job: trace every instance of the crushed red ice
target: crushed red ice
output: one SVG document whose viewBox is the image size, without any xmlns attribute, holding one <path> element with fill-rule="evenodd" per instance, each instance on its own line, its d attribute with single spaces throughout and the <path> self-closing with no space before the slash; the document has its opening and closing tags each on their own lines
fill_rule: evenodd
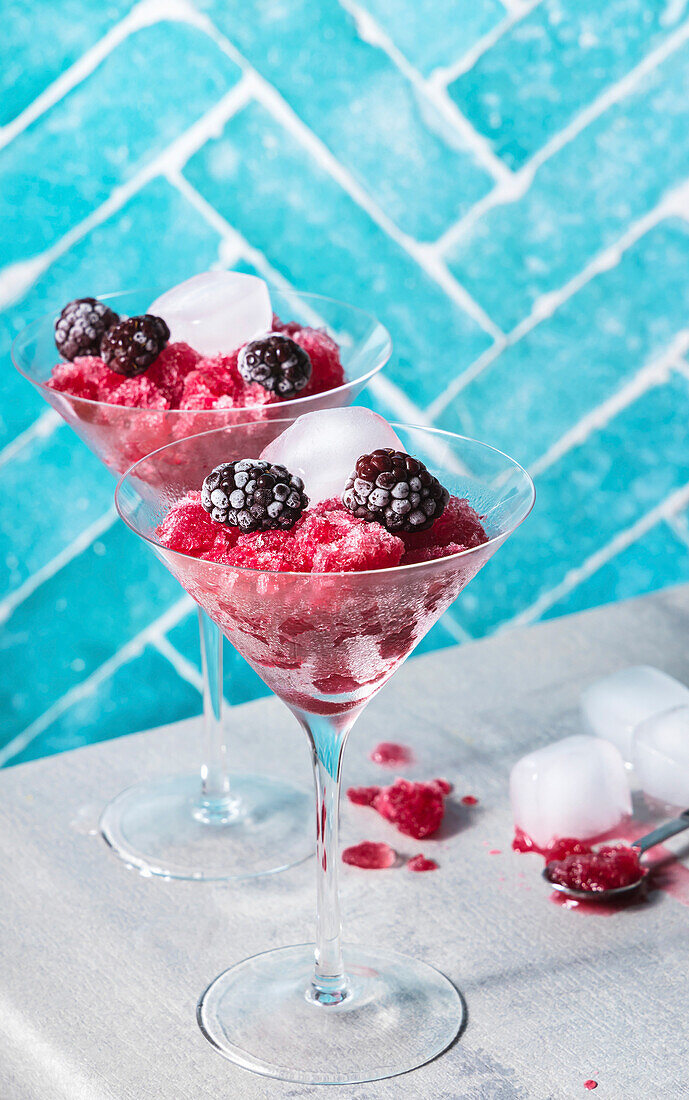
<svg viewBox="0 0 689 1100">
<path fill-rule="evenodd" d="M 216 523 L 202 508 L 199 491 L 192 491 L 173 505 L 158 531 L 159 540 L 170 549 L 224 564 L 267 570 L 322 573 L 363 571 L 394 567 L 407 561 L 404 541 L 377 523 L 370 523 L 349 513 L 341 502 L 334 498 L 307 510 L 291 529 L 238 534 L 237 529 Z M 435 556 L 444 556 L 447 548 L 435 546 Z"/>
<path fill-rule="evenodd" d="M 418 782 L 397 778 L 393 784 L 387 787 L 349 788 L 347 792 L 348 799 L 357 805 L 369 805 L 394 825 L 403 834 L 419 839 L 432 835 L 441 825 L 444 814 L 444 799 L 451 789 L 451 785 L 444 780 L 432 780 L 428 782 Z"/>
<path fill-rule="evenodd" d="M 86 399 L 139 408 L 203 410 L 218 408 L 256 407 L 277 401 L 277 397 L 258 384 L 245 383 L 237 368 L 238 349 L 229 355 L 202 357 L 185 343 L 172 343 L 165 348 L 145 373 L 130 379 L 111 370 L 100 357 L 90 356 L 56 364 L 47 385 L 53 389 Z M 342 386 L 345 379 L 338 346 L 325 331 L 293 324 L 284 325 L 275 318 L 276 331 L 285 331 L 308 352 L 313 367 L 308 385 L 299 394 L 300 399 Z"/>
<path fill-rule="evenodd" d="M 387 843 L 364 841 L 356 845 L 345 848 L 342 853 L 342 859 L 344 863 L 366 869 L 387 869 L 393 866 L 397 857 L 395 852 Z"/>
<path fill-rule="evenodd" d="M 601 846 L 597 851 L 570 853 L 563 858 L 549 862 L 549 876 L 553 882 L 574 890 L 596 892 L 628 886 L 640 879 L 645 873 L 639 861 L 639 853 L 634 849 L 625 845 Z"/>
</svg>

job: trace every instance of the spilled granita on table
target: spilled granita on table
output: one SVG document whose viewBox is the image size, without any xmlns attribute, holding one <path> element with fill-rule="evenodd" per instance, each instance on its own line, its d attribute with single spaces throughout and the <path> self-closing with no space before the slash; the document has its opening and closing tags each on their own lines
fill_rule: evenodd
<svg viewBox="0 0 689 1100">
<path fill-rule="evenodd" d="M 397 828 L 399 832 L 417 839 L 422 839 L 438 831 L 443 819 L 445 808 L 444 800 L 452 788 L 447 780 L 435 779 L 428 782 L 416 782 L 398 778 L 389 787 L 352 787 L 347 790 L 347 797 L 354 804 L 373 808 Z"/>
<path fill-rule="evenodd" d="M 207 272 L 176 286 L 154 301 L 146 314 L 122 318 L 107 305 L 91 296 L 69 302 L 55 323 L 55 342 L 63 360 L 54 367 L 47 387 L 83 399 L 155 411 L 254 408 L 318 394 L 342 386 L 345 379 L 338 346 L 325 330 L 281 320 L 273 313 L 266 283 L 253 276 L 232 272 Z"/>
</svg>

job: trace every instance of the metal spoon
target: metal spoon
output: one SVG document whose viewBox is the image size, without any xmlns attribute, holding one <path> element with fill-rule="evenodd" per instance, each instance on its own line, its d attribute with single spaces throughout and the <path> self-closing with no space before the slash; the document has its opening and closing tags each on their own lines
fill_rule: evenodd
<svg viewBox="0 0 689 1100">
<path fill-rule="evenodd" d="M 576 890 L 551 880 L 550 873 L 552 862 L 545 865 L 542 875 L 551 888 L 570 897 L 580 900 L 601 902 L 618 900 L 638 889 L 644 878 L 643 874 L 633 882 L 627 885 L 600 891 L 588 890 Z M 636 840 L 629 846 L 637 851 L 640 856 L 652 847 L 689 828 L 689 808 L 678 817 L 660 826 L 647 835 Z"/>
</svg>

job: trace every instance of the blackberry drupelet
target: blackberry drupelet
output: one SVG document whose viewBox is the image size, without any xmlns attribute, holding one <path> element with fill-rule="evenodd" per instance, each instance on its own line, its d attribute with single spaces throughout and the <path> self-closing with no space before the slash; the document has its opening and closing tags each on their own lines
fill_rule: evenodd
<svg viewBox="0 0 689 1100">
<path fill-rule="evenodd" d="M 101 341 L 106 332 L 119 321 L 119 316 L 104 303 L 91 297 L 70 301 L 63 309 L 55 324 L 55 341 L 58 351 L 66 360 L 71 361 L 80 356 L 99 356 Z"/>
<path fill-rule="evenodd" d="M 238 369 L 243 379 L 248 383 L 258 383 L 267 390 L 285 399 L 293 398 L 306 386 L 311 376 L 312 366 L 309 355 L 300 345 L 282 333 L 270 333 L 265 337 L 251 341 L 240 350 L 238 358 Z"/>
<path fill-rule="evenodd" d="M 111 370 L 130 378 L 143 374 L 152 364 L 165 347 L 170 337 L 170 332 L 166 323 L 162 318 L 148 314 L 120 321 L 107 331 L 101 340 L 100 355 Z"/>
<path fill-rule="evenodd" d="M 202 506 L 216 522 L 239 528 L 245 533 L 262 530 L 292 528 L 308 505 L 308 498 L 303 491 L 304 485 L 301 479 L 290 474 L 284 466 L 272 464 L 266 461 L 246 459 L 222 464 L 213 469 L 204 479 L 201 495 Z"/>
<path fill-rule="evenodd" d="M 450 494 L 427 469 L 421 461 L 405 453 L 386 448 L 361 456 L 357 461 L 354 472 L 347 481 L 342 499 L 346 508 L 355 516 L 380 523 L 391 533 L 423 531 L 431 526 L 444 510 Z"/>
</svg>

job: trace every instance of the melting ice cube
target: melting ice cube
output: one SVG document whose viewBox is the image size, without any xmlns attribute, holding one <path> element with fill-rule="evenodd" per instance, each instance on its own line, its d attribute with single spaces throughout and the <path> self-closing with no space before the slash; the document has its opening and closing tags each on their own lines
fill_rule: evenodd
<svg viewBox="0 0 689 1100">
<path fill-rule="evenodd" d="M 633 761 L 639 785 L 645 794 L 676 809 L 689 808 L 689 706 L 681 706 L 647 719 L 636 728 L 633 738 Z"/>
<path fill-rule="evenodd" d="M 608 741 L 594 737 L 575 735 L 553 743 L 522 758 L 513 767 L 510 779 L 510 793 L 515 825 L 523 830 L 540 848 L 561 837 L 590 838 L 617 826 L 625 816 L 631 813 L 631 799 L 624 762 L 617 748 Z"/>
<path fill-rule="evenodd" d="M 368 409 L 358 407 L 318 410 L 303 415 L 267 446 L 261 454 L 261 458 L 285 466 L 291 473 L 303 478 L 306 492 L 311 504 L 342 495 L 347 479 L 353 471 L 358 457 L 380 448 L 391 448 L 404 451 L 404 446 L 386 420 Z"/>
<path fill-rule="evenodd" d="M 266 283 L 258 277 L 242 273 L 223 271 L 209 271 L 193 277 L 167 291 L 151 304 L 149 312 L 162 317 L 167 323 L 171 333 L 171 340 L 186 342 L 204 356 L 230 353 L 247 342 L 269 331 L 272 326 L 272 308 Z"/>
<path fill-rule="evenodd" d="M 640 722 L 674 707 L 689 704 L 689 689 L 679 682 L 661 671 L 649 666 L 634 666 L 616 672 L 595 683 L 582 694 L 581 707 L 585 725 L 593 735 L 613 741 L 629 764 L 632 759 L 632 732 Z"/>
</svg>

